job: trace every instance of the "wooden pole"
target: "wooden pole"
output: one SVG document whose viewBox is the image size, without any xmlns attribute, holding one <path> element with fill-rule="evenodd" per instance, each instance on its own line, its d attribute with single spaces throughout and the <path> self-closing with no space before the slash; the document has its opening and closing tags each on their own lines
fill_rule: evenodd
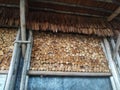
<svg viewBox="0 0 120 90">
<path fill-rule="evenodd" d="M 114 18 L 120 14 L 120 7 L 119 7 L 106 19 L 109 21 L 113 20 Z"/>
<path fill-rule="evenodd" d="M 116 84 L 114 79 L 113 76 L 110 76 L 110 79 L 113 90 L 117 90 Z M 107 59 L 108 59 L 108 58 L 104 45 L 102 41 L 101 45 L 103 49 L 105 55 Z M 109 65 L 109 67 L 110 67 L 110 66 Z"/>
<path fill-rule="evenodd" d="M 120 33 L 119 36 L 118 36 L 116 44 L 113 51 L 113 59 L 115 59 L 117 55 L 118 49 L 119 51 L 120 41 Z"/>
<path fill-rule="evenodd" d="M 20 90 L 25 90 L 26 78 L 28 65 L 30 62 L 30 60 L 29 62 L 31 55 L 31 50 L 32 52 L 31 47 L 32 49 L 31 44 L 32 43 L 28 43 L 27 46 L 27 48 L 24 60 L 23 68 L 22 73 L 20 86 Z M 29 41 L 32 41 L 32 34 L 30 30 L 29 33 L 30 31 L 29 37 Z"/>
<path fill-rule="evenodd" d="M 17 74 L 17 67 L 19 60 L 18 55 L 20 52 L 20 45 L 17 43 L 15 43 L 14 46 L 14 51 L 13 52 L 11 61 L 9 70 L 6 82 L 5 89 L 3 90 L 13 90 L 9 88 L 13 87 L 13 84 L 11 84 L 15 82 L 11 80 L 16 79 L 12 77 L 14 76 L 13 75 Z M 19 30 L 17 35 L 16 40 L 19 40 L 20 34 L 20 30 Z M 11 83 L 11 81 L 12 81 L 12 82 Z"/>
<path fill-rule="evenodd" d="M 74 76 L 72 77 L 77 76 L 111 76 L 111 73 L 94 73 L 80 72 L 62 72 L 56 71 L 58 72 L 54 71 L 30 71 L 29 70 L 28 75 L 37 76 L 43 75 L 54 76 Z"/>
<path fill-rule="evenodd" d="M 104 39 L 104 44 L 106 52 L 106 54 L 108 58 L 107 59 L 110 66 L 110 68 L 113 78 L 114 79 L 117 90 L 119 90 L 120 88 L 120 77 L 115 63 L 112 58 L 110 47 L 109 42 L 108 43 L 107 39 Z"/>
<path fill-rule="evenodd" d="M 25 13 L 26 12 L 25 9 L 26 2 L 25 4 L 26 0 L 20 0 L 20 18 L 21 32 L 21 37 L 22 41 L 26 41 L 26 19 L 25 16 L 26 18 Z M 24 57 L 26 49 L 26 44 L 23 43 L 22 46 L 22 53 L 23 57 Z"/>
<path fill-rule="evenodd" d="M 120 57 L 117 51 L 116 56 L 116 58 L 114 58 L 116 61 L 118 65 L 119 72 L 120 74 Z M 111 44 L 114 50 L 115 46 L 115 42 L 112 38 L 111 40 Z"/>
</svg>

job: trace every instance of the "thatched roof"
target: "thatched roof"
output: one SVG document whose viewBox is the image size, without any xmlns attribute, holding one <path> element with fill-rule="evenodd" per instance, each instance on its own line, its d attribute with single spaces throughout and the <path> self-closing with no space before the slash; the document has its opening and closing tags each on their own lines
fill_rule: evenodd
<svg viewBox="0 0 120 90">
<path fill-rule="evenodd" d="M 119 20 L 119 16 L 114 20 L 112 22 L 108 22 L 106 18 L 107 17 L 120 5 L 119 0 L 115 0 L 118 2 L 112 2 L 112 0 L 70 0 L 28 0 L 28 5 L 27 20 L 26 18 L 27 23 L 27 27 L 28 29 L 37 30 L 44 30 L 42 31 L 50 30 L 54 32 L 62 31 L 63 32 L 70 32 L 86 34 L 92 34 L 100 36 L 113 36 L 115 33 L 116 31 L 118 34 L 120 27 Z M 0 26 L 17 26 L 21 25 L 18 23 L 20 22 L 19 17 L 19 0 L 2 0 L 4 1 L 0 1 Z M 9 6 L 6 7 L 4 6 L 8 4 L 9 4 Z M 14 5 L 11 9 L 10 6 Z M 17 7 L 13 8 L 15 5 Z"/>
</svg>

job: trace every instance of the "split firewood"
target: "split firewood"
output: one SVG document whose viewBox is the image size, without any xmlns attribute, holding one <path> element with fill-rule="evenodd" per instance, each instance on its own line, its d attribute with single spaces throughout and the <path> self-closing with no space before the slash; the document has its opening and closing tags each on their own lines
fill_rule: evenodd
<svg viewBox="0 0 120 90">
<path fill-rule="evenodd" d="M 15 39 L 17 30 L 5 29 L 0 29 L 0 70 L 8 70 L 9 69 L 10 61 L 12 57 L 13 47 L 14 49 L 13 43 Z"/>
<path fill-rule="evenodd" d="M 34 32 L 33 48 L 32 50 L 31 63 L 30 70 L 49 71 L 54 71 L 71 72 L 109 72 L 108 64 L 100 43 L 101 43 L 101 39 L 97 37 L 93 38 L 95 37 L 86 36 L 77 34 L 72 34 L 54 33 L 47 33 L 43 32 L 39 33 L 38 32 Z"/>
</svg>

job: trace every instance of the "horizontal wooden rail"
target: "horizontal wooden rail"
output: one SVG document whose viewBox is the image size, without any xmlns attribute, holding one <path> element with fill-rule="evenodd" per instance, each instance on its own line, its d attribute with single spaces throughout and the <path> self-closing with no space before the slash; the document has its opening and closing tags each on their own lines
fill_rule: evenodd
<svg viewBox="0 0 120 90">
<path fill-rule="evenodd" d="M 8 70 L 0 70 L 0 74 L 8 74 Z"/>
<path fill-rule="evenodd" d="M 34 75 L 32 76 L 36 75 L 34 76 L 40 75 L 44 75 L 57 76 L 111 76 L 111 73 L 97 73 L 83 72 L 66 72 L 52 71 L 28 71 L 28 75 Z"/>
</svg>

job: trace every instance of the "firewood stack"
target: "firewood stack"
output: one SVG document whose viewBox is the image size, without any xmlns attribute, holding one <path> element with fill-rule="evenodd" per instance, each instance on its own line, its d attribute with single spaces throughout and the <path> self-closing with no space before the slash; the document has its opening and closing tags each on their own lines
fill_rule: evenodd
<svg viewBox="0 0 120 90">
<path fill-rule="evenodd" d="M 15 39 L 16 35 L 16 30 L 2 29 L 0 29 L 0 70 L 8 70 L 9 69 L 10 61 L 12 56 L 13 48 L 13 43 Z"/>
<path fill-rule="evenodd" d="M 32 52 L 31 61 L 31 65 L 30 70 L 39 71 L 53 71 L 70 72 L 109 72 L 108 64 L 100 43 L 101 43 L 101 39 L 99 38 L 95 38 L 87 36 L 77 34 L 73 34 L 53 33 L 43 33 L 45 32 L 37 33 L 39 32 L 34 32 L 34 42 Z"/>
</svg>

